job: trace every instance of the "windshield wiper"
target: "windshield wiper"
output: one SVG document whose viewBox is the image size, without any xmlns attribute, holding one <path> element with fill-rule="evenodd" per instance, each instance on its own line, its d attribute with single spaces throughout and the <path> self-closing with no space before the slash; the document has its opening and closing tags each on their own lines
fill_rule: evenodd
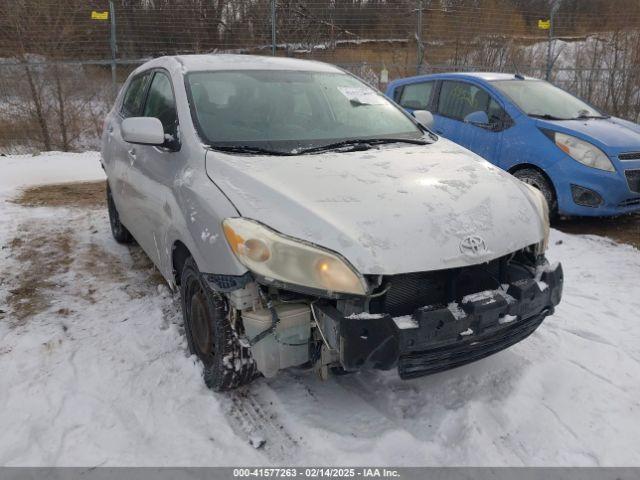
<svg viewBox="0 0 640 480">
<path fill-rule="evenodd" d="M 580 115 L 578 116 L 573 118 L 573 120 L 593 119 L 607 119 L 611 117 L 607 115 Z"/>
<path fill-rule="evenodd" d="M 571 118 L 562 118 L 558 117 L 548 114 L 528 114 L 529 117 L 555 121 L 564 121 L 571 120 Z"/>
<path fill-rule="evenodd" d="M 261 147 L 257 147 L 245 145 L 209 145 L 212 149 L 220 151 L 227 153 L 242 153 L 260 155 L 271 155 L 280 156 L 293 155 L 289 152 L 286 152 L 266 149 Z"/>
<path fill-rule="evenodd" d="M 395 143 L 407 143 L 415 145 L 427 145 L 429 142 L 417 139 L 393 138 L 375 138 L 371 139 L 351 139 L 320 146 L 297 150 L 295 153 L 300 154 L 304 154 L 328 151 L 351 147 L 353 147 L 347 151 L 362 151 L 367 150 L 376 145 Z"/>
<path fill-rule="evenodd" d="M 431 143 L 424 140 L 418 139 L 393 138 L 392 138 L 381 138 L 377 139 L 373 139 L 367 140 L 365 141 L 370 144 L 375 145 L 394 143 L 407 143 L 415 145 L 426 145 Z"/>
</svg>

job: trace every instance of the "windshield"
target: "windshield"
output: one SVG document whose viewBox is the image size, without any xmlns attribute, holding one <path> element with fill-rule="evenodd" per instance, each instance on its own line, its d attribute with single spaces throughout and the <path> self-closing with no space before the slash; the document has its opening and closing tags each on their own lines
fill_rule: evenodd
<svg viewBox="0 0 640 480">
<path fill-rule="evenodd" d="M 187 84 L 192 100 L 191 104 L 200 134 L 212 146 L 245 146 L 287 152 L 330 144 L 347 140 L 393 138 L 419 139 L 423 137 L 422 131 L 386 98 L 350 75 L 340 73 L 285 71 L 262 71 L 245 70 L 237 71 L 195 72 L 187 75 Z"/>
<path fill-rule="evenodd" d="M 545 81 L 537 80 L 502 80 L 491 82 L 496 88 L 505 94 L 522 110 L 528 115 L 564 120 L 582 117 L 601 117 L 601 113 L 586 103 L 561 89 Z"/>
</svg>

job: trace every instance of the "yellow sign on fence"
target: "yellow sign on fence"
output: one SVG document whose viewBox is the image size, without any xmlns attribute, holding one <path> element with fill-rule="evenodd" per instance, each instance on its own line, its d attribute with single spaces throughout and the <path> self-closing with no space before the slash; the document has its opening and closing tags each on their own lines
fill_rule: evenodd
<svg viewBox="0 0 640 480">
<path fill-rule="evenodd" d="M 91 19 L 96 20 L 108 20 L 109 16 L 109 12 L 108 11 L 100 12 L 96 11 L 92 11 L 91 14 Z"/>
<path fill-rule="evenodd" d="M 546 30 L 550 29 L 551 25 L 551 24 L 550 20 L 538 20 L 538 28 L 541 29 Z"/>
</svg>

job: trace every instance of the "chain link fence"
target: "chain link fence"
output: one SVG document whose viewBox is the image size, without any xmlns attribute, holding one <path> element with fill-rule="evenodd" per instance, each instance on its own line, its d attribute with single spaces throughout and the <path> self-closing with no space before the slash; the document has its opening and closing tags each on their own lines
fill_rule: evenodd
<svg viewBox="0 0 640 480">
<path fill-rule="evenodd" d="M 171 1 L 149 0 L 20 0 L 11 3 L 6 0 L 0 4 L 0 153 L 96 148 L 104 119 L 115 93 L 132 69 L 155 56 L 194 53 L 229 53 L 273 55 L 313 59 L 338 64 L 382 90 L 394 78 L 419 74 L 452 71 L 488 71 L 517 72 L 548 79 L 610 113 L 636 122 L 640 116 L 640 6 L 637 1 L 594 2 L 598 10 L 579 8 L 576 1 L 460 0 L 182 0 Z"/>
</svg>

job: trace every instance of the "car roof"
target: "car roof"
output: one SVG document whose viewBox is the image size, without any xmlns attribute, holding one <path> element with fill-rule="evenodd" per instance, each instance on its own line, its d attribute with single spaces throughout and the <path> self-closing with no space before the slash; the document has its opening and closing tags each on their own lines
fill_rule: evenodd
<svg viewBox="0 0 640 480">
<path fill-rule="evenodd" d="M 513 80 L 517 78 L 515 73 L 483 72 L 450 72 L 448 73 L 443 73 L 431 74 L 409 77 L 396 80 L 390 83 L 390 86 L 395 86 L 422 80 L 452 79 L 469 80 L 493 81 L 498 80 Z M 537 80 L 536 78 L 527 76 L 520 76 L 521 79 L 528 80 Z"/>
<path fill-rule="evenodd" d="M 343 73 L 341 69 L 333 65 L 315 61 L 281 57 L 235 54 L 198 54 L 196 55 L 181 55 L 160 57 L 147 62 L 138 68 L 140 71 L 158 67 L 171 68 L 177 67 L 184 73 L 199 71 L 232 70 L 281 70 Z"/>
</svg>

